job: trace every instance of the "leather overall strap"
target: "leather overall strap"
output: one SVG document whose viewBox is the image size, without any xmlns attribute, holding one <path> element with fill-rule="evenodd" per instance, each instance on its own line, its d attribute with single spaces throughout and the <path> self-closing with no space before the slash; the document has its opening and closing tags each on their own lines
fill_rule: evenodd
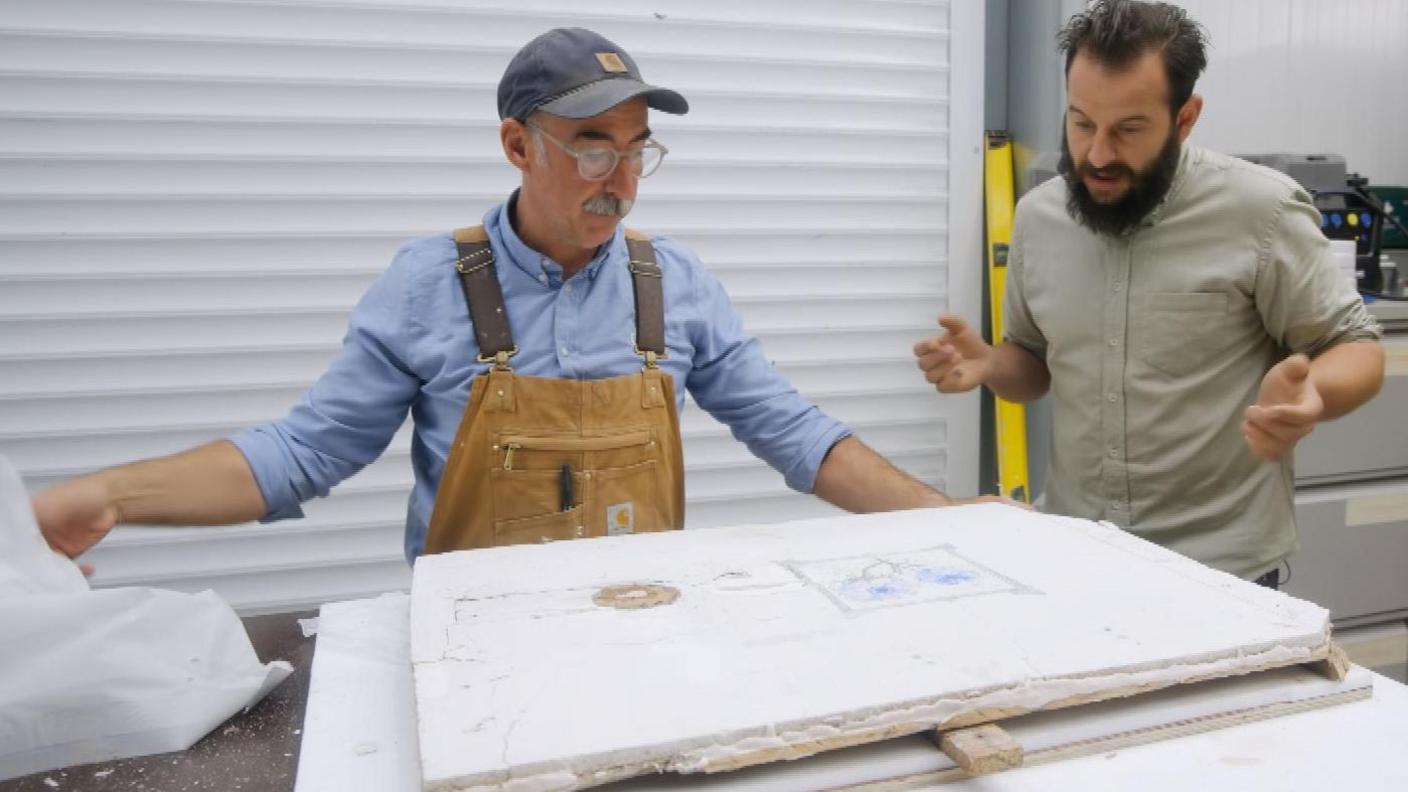
<svg viewBox="0 0 1408 792">
<path fill-rule="evenodd" d="M 480 362 L 495 362 L 497 368 L 507 368 L 507 359 L 518 352 L 512 336 L 504 306 L 504 298 L 494 265 L 494 256 L 485 228 L 481 225 L 454 230 L 453 236 L 457 247 L 457 259 L 455 264 L 468 305 L 478 344 Z"/>
<path fill-rule="evenodd" d="M 638 231 L 626 229 L 625 233 L 629 255 L 629 268 L 632 276 L 636 315 L 636 352 L 646 358 L 646 366 L 654 369 L 656 359 L 666 357 L 662 272 L 656 261 L 654 249 L 649 236 Z"/>
<path fill-rule="evenodd" d="M 453 236 L 457 247 L 456 267 L 466 298 L 480 351 L 478 359 L 482 362 L 495 362 L 497 367 L 507 368 L 507 359 L 518 352 L 508 322 L 502 292 L 494 266 L 495 258 L 483 225 L 454 230 Z M 657 359 L 666 357 L 662 274 L 649 235 L 627 228 L 625 232 L 628 249 L 636 312 L 637 353 L 645 357 L 647 367 L 654 367 Z"/>
</svg>

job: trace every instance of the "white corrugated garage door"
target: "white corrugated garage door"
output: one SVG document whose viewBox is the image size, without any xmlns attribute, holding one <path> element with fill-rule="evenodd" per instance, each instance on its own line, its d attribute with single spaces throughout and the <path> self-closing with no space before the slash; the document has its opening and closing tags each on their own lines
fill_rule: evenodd
<svg viewBox="0 0 1408 792">
<path fill-rule="evenodd" d="M 681 119 L 660 114 L 651 125 L 672 151 L 668 165 L 646 184 L 631 225 L 676 237 L 695 249 L 725 284 L 773 360 L 813 399 L 902 466 L 927 480 L 970 493 L 976 478 L 976 401 L 935 398 L 913 367 L 908 349 L 945 305 L 977 312 L 976 268 L 947 265 L 978 256 L 975 154 L 981 115 L 981 8 L 901 0 L 793 0 L 789 2 L 613 2 L 589 11 L 568 0 L 525 2 L 10 0 L 0 6 L 0 447 L 34 488 L 91 469 L 180 449 L 283 414 L 336 350 L 350 306 L 403 239 L 472 223 L 515 185 L 498 147 L 494 92 L 502 68 L 518 45 L 553 25 L 591 26 L 629 49 L 650 80 L 683 91 L 694 109 Z M 411 475 L 405 429 L 380 461 L 308 509 L 305 520 L 201 530 L 121 528 L 92 554 L 101 584 L 215 589 L 245 612 L 287 609 L 406 585 L 401 535 Z M 793 492 L 696 407 L 684 415 L 691 528 L 817 514 L 830 507 Z"/>
</svg>

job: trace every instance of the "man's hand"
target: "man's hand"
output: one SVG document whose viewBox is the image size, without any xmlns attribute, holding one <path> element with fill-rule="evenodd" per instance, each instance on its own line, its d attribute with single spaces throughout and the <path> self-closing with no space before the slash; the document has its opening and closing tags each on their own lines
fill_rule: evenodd
<svg viewBox="0 0 1408 792">
<path fill-rule="evenodd" d="M 947 332 L 942 336 L 932 336 L 916 343 L 913 350 L 919 367 L 925 373 L 925 377 L 939 392 L 948 393 L 966 392 L 987 382 L 990 373 L 993 351 L 978 332 L 956 315 L 944 315 L 938 322 Z"/>
<path fill-rule="evenodd" d="M 109 490 L 102 478 L 95 476 L 85 476 L 44 489 L 33 498 L 32 505 L 41 533 L 52 548 L 71 558 L 78 556 L 100 541 L 118 522 L 120 515 L 110 496 Z M 90 565 L 80 565 L 86 575 L 93 571 Z"/>
<path fill-rule="evenodd" d="M 1310 378 L 1310 361 L 1306 355 L 1298 353 L 1283 360 L 1268 372 L 1261 383 L 1257 402 L 1245 411 L 1242 431 L 1251 452 L 1257 456 L 1274 462 L 1293 449 L 1297 442 L 1310 433 L 1325 413 L 1325 405 L 1321 395 Z"/>
</svg>

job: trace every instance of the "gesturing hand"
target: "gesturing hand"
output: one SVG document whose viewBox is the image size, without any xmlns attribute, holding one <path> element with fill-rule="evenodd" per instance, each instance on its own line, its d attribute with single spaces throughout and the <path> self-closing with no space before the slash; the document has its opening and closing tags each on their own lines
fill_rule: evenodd
<svg viewBox="0 0 1408 792">
<path fill-rule="evenodd" d="M 958 393 L 968 391 L 986 382 L 990 371 L 992 349 L 982 338 L 978 332 L 956 315 L 944 315 L 938 322 L 947 331 L 941 336 L 931 336 L 916 343 L 913 349 L 919 367 L 924 373 L 927 380 L 943 393 Z"/>
<path fill-rule="evenodd" d="M 1287 358 L 1276 365 L 1263 378 L 1256 403 L 1245 410 L 1242 432 L 1252 453 L 1267 460 L 1278 460 L 1292 449 L 1298 441 L 1310 433 L 1324 413 L 1324 401 L 1310 378 L 1310 361 L 1306 355 L 1298 353 Z"/>
</svg>

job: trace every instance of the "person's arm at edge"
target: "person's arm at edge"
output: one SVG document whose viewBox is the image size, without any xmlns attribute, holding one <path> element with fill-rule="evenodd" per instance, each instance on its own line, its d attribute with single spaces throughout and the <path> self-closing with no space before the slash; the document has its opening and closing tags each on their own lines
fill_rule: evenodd
<svg viewBox="0 0 1408 792">
<path fill-rule="evenodd" d="M 910 508 L 953 505 L 953 500 L 944 494 L 909 476 L 853 436 L 848 436 L 835 443 L 825 457 L 817 473 L 814 494 L 833 505 L 851 512 L 862 513 Z"/>
<path fill-rule="evenodd" d="M 1309 377 L 1324 403 L 1324 410 L 1319 420 L 1324 421 L 1342 417 L 1372 399 L 1381 389 L 1385 375 L 1385 354 L 1381 344 L 1376 341 L 1361 340 L 1338 343 L 1311 360 Z"/>
<path fill-rule="evenodd" d="M 71 479 L 40 491 L 31 502 L 41 531 L 52 548 L 74 558 L 100 541 L 115 525 L 125 523 L 217 525 L 238 523 L 260 518 L 266 511 L 264 500 L 245 456 L 228 440 L 218 440 L 174 455 L 127 464 Z"/>
<path fill-rule="evenodd" d="M 1044 361 L 1021 345 L 1007 340 L 992 349 L 992 362 L 987 385 L 998 397 L 1013 403 L 1028 403 L 1038 400 L 1048 392 L 1051 379 L 1049 368 Z"/>
<path fill-rule="evenodd" d="M 415 322 L 422 308 L 411 304 L 411 294 L 418 275 L 440 276 L 436 266 L 453 260 L 454 246 L 448 235 L 421 238 L 402 246 L 385 272 L 368 288 L 353 311 L 341 351 L 299 404 L 284 419 L 169 456 L 119 466 L 60 483 L 37 494 L 32 503 L 42 531 L 51 546 L 73 558 L 99 542 L 113 526 L 122 523 L 217 525 L 300 516 L 297 504 L 327 491 L 377 458 L 400 426 L 420 384 L 412 372 L 413 336 L 422 330 Z"/>
<path fill-rule="evenodd" d="M 833 505 L 854 513 L 865 513 L 929 507 L 940 507 L 982 502 L 1000 502 L 1029 509 L 1025 504 L 996 496 L 981 496 L 970 499 L 952 498 L 905 473 L 853 436 L 848 436 L 835 443 L 827 453 L 816 476 L 814 494 Z"/>
</svg>

